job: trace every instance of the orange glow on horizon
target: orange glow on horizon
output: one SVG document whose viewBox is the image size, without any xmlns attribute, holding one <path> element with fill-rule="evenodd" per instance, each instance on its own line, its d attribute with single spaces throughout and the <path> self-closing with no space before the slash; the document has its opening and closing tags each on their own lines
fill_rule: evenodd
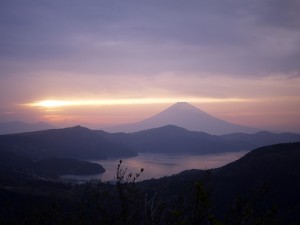
<svg viewBox="0 0 300 225">
<path fill-rule="evenodd" d="M 172 98 L 142 98 L 140 99 L 115 99 L 93 100 L 72 100 L 68 101 L 62 100 L 43 100 L 25 104 L 27 106 L 33 107 L 52 108 L 68 107 L 81 106 L 98 106 L 119 105 L 133 105 L 156 104 L 161 104 L 181 102 L 200 103 L 211 103 L 234 102 L 246 102 L 251 101 L 251 99 L 235 98 L 188 98 L 184 99 Z"/>
</svg>

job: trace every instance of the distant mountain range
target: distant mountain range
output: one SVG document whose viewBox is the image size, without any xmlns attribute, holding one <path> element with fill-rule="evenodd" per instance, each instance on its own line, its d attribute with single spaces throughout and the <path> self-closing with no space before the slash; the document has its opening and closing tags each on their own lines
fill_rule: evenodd
<svg viewBox="0 0 300 225">
<path fill-rule="evenodd" d="M 20 154 L 24 154 L 34 159 L 54 157 L 63 157 L 83 160 L 84 159 L 104 159 L 108 157 L 128 157 L 137 155 L 137 153 L 133 151 L 126 146 L 108 140 L 100 136 L 94 131 L 78 126 L 74 127 L 61 129 L 52 129 L 48 130 L 25 133 L 5 135 L 0 135 L 0 151 L 9 151 Z"/>
<path fill-rule="evenodd" d="M 183 128 L 172 125 L 168 125 L 159 128 L 155 128 L 132 133 L 105 133 L 100 130 L 99 135 L 107 138 L 112 141 L 116 142 L 129 147 L 137 152 L 169 153 L 190 153 L 199 154 L 210 153 L 223 152 L 243 150 L 239 146 L 231 143 L 231 140 L 227 141 L 218 136 L 211 135 L 203 132 L 189 131 Z M 299 138 L 300 141 L 300 135 Z"/>
<path fill-rule="evenodd" d="M 264 131 L 265 132 L 258 132 L 254 134 L 236 133 L 227 135 L 220 135 L 220 136 L 208 134 L 203 132 L 191 131 L 172 125 L 168 125 L 162 127 L 130 133 L 108 133 L 101 131 L 97 131 L 99 135 L 113 142 L 116 142 L 129 147 L 137 152 L 173 153 L 190 153 L 197 154 L 236 151 L 249 150 L 266 145 L 295 142 L 300 141 L 300 134 L 288 133 L 282 133 L 278 134 Z"/>
<path fill-rule="evenodd" d="M 59 157 L 72 158 L 80 160 L 89 159 L 105 159 L 109 157 L 115 157 L 120 158 L 136 156 L 140 152 L 165 153 L 184 153 L 198 154 L 250 150 L 254 148 L 272 144 L 295 142 L 300 141 L 300 134 L 287 133 L 277 134 L 266 132 L 260 132 L 253 134 L 244 134 L 240 133 L 218 136 L 209 134 L 202 132 L 191 131 L 172 125 L 131 133 L 109 133 L 102 131 L 92 130 L 79 126 L 61 129 L 52 129 L 48 130 L 24 133 L 4 135 L 0 135 L 0 151 L 7 151 L 28 156 L 33 159 L 39 159 L 53 157 Z"/>
<path fill-rule="evenodd" d="M 0 135 L 3 134 L 9 134 L 27 132 L 37 131 L 41 130 L 52 129 L 56 128 L 56 127 L 45 122 L 30 123 L 26 123 L 18 121 L 14 121 L 12 122 L 8 122 L 0 123 Z"/>
<path fill-rule="evenodd" d="M 216 118 L 186 102 L 178 102 L 165 110 L 149 118 L 142 121 L 130 124 L 126 124 L 112 127 L 105 129 L 106 131 L 111 132 L 135 132 L 148 129 L 161 127 L 168 125 L 175 125 L 186 129 L 192 131 L 199 131 L 211 134 L 219 135 L 239 132 L 244 133 L 254 133 L 262 130 L 260 129 L 254 128 L 235 124 Z"/>
</svg>

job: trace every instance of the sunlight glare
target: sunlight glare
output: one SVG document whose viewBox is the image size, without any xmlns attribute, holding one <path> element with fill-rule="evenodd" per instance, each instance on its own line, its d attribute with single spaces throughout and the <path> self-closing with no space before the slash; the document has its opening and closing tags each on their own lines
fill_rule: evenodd
<svg viewBox="0 0 300 225">
<path fill-rule="evenodd" d="M 72 103 L 67 101 L 51 100 L 44 100 L 46 101 L 35 102 L 37 103 L 32 103 L 31 106 L 39 106 L 49 108 L 55 107 L 59 107 L 66 106 L 71 104 Z"/>
<path fill-rule="evenodd" d="M 183 99 L 173 98 L 145 98 L 141 99 L 115 99 L 93 100 L 75 100 L 71 101 L 57 100 L 46 100 L 38 101 L 26 104 L 25 105 L 33 107 L 51 108 L 55 108 L 73 106 L 95 106 L 116 105 L 132 105 L 155 104 L 164 104 L 180 102 L 201 103 L 206 103 L 229 102 L 241 102 L 248 101 L 251 99 L 229 98 L 225 99 L 219 98 L 187 98 Z"/>
</svg>

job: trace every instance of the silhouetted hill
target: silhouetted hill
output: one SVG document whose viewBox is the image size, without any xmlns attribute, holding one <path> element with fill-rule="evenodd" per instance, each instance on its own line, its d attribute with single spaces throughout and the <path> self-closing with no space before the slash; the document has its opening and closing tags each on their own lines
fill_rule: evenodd
<svg viewBox="0 0 300 225">
<path fill-rule="evenodd" d="M 137 155 L 136 153 L 127 147 L 117 143 L 112 142 L 103 138 L 94 131 L 79 126 L 71 128 L 55 129 L 26 133 L 7 135 L 0 135 L 0 151 L 8 151 L 20 153 L 35 158 L 58 157 L 63 157 L 79 159 L 103 159 L 109 157 L 118 157 L 116 156 L 124 157 Z"/>
<path fill-rule="evenodd" d="M 197 170 L 191 170 L 169 177 L 144 181 L 139 183 L 135 186 L 132 182 L 127 183 L 125 175 L 123 182 L 111 184 L 93 181 L 80 185 L 40 179 L 35 177 L 11 173 L 6 181 L 0 169 L 0 221 L 4 224 L 44 224 L 44 220 L 49 224 L 142 224 L 157 224 L 156 221 L 169 225 L 179 222 L 186 222 L 180 224 L 212 224 L 202 220 L 206 218 L 215 218 L 222 223 L 213 224 L 257 224 L 262 225 L 267 224 L 294 225 L 299 224 L 300 214 L 300 191 L 300 143 L 294 143 L 273 145 L 256 149 L 246 155 L 239 160 L 218 169 L 211 170 L 208 176 L 207 171 Z M 124 217 L 124 201 L 126 205 L 126 221 Z M 203 185 L 199 185 L 199 180 L 203 181 Z M 275 205 L 278 210 L 271 210 Z M 228 220 L 223 217 L 229 215 Z M 228 215 L 229 209 L 233 210 Z M 11 179 L 11 175 L 16 180 Z"/>
<path fill-rule="evenodd" d="M 14 121 L 12 122 L 8 122 L 0 123 L 0 135 L 4 134 L 8 134 L 19 133 L 36 131 L 43 130 L 52 129 L 56 128 L 54 126 L 45 122 L 41 122 L 33 123 L 31 124 L 18 121 Z"/>
<path fill-rule="evenodd" d="M 290 133 L 278 133 L 280 134 L 264 131 L 259 132 L 254 134 L 236 133 L 224 135 L 220 136 L 225 140 L 230 141 L 238 146 L 246 146 L 244 147 L 248 149 L 251 148 L 255 148 L 267 145 L 271 145 L 275 144 L 284 143 L 296 142 L 300 141 L 300 134 Z"/>
<path fill-rule="evenodd" d="M 173 125 L 168 125 L 163 127 L 151 129 L 133 133 L 125 134 L 112 134 L 113 138 L 120 141 L 124 144 L 129 146 L 138 152 L 144 152 L 167 153 L 194 153 L 198 154 L 214 152 L 224 152 L 242 150 L 235 145 L 231 145 L 230 141 L 223 140 L 222 138 L 202 132 L 189 131 L 183 128 L 178 127 Z"/>
<path fill-rule="evenodd" d="M 253 128 L 245 126 L 234 124 L 217 118 L 212 116 L 205 112 L 185 102 L 178 102 L 165 110 L 153 116 L 142 121 L 130 124 L 126 124 L 112 127 L 104 130 L 111 132 L 135 132 L 153 128 L 156 128 L 168 125 L 175 125 L 186 129 L 192 131 L 198 131 L 216 135 L 234 133 L 234 132 L 253 133 L 258 132 L 260 129 Z"/>
<path fill-rule="evenodd" d="M 173 153 L 193 153 L 200 154 L 204 153 L 223 152 L 249 150 L 266 145 L 281 143 L 295 142 L 300 141 L 300 134 L 287 133 L 277 134 L 266 132 L 260 132 L 253 134 L 238 133 L 220 136 L 212 135 L 203 132 L 189 131 L 183 128 L 172 125 L 168 125 L 163 127 L 150 129 L 132 133 L 109 133 L 101 131 L 94 131 L 101 136 L 113 142 L 116 142 L 129 147 L 137 152 Z"/>
<path fill-rule="evenodd" d="M 278 216 L 284 221 L 294 220 L 295 215 L 299 221 L 300 203 L 300 142 L 295 143 L 281 144 L 262 147 L 252 151 L 240 159 L 223 167 L 217 169 L 211 170 L 212 173 L 209 180 L 215 209 L 218 215 L 223 215 L 228 212 L 229 208 L 233 205 L 234 199 L 239 195 L 258 204 L 264 204 L 270 208 L 276 204 L 278 208 Z M 143 181 L 141 184 L 148 192 L 153 193 L 158 190 L 163 198 L 172 198 L 181 193 L 187 190 L 194 185 L 195 181 L 203 179 L 206 171 L 196 170 L 189 170 L 173 176 L 154 180 Z M 266 195 L 264 200 L 255 199 L 254 195 L 259 193 L 264 187 L 269 187 L 270 191 Z M 244 208 L 247 207 L 245 202 Z"/>
<path fill-rule="evenodd" d="M 300 143 L 280 144 L 259 148 L 251 152 L 237 161 L 227 165 L 215 171 L 213 180 L 213 184 L 216 188 L 215 195 L 215 199 L 219 199 L 220 206 L 229 204 L 232 198 L 237 194 L 241 194 L 259 187 L 266 183 L 270 188 L 269 196 L 271 198 L 266 200 L 269 205 L 274 204 L 278 205 L 280 214 L 284 215 L 283 211 L 291 214 L 299 212 L 300 208 Z M 224 193 L 226 193 L 227 198 L 224 198 Z"/>
<path fill-rule="evenodd" d="M 26 174 L 29 176 L 35 175 L 37 176 L 48 177 L 71 174 L 74 175 L 83 175 L 96 174 L 101 173 L 105 171 L 103 167 L 99 164 L 81 161 L 73 159 L 63 158 L 48 158 L 37 160 L 33 160 L 28 157 L 27 156 L 10 152 L 0 152 L 0 170 L 3 177 L 5 173 L 6 174 Z M 4 177 L 1 178 L 4 179 Z"/>
<path fill-rule="evenodd" d="M 80 159 L 103 159 L 109 157 L 126 157 L 135 156 L 139 152 L 170 153 L 192 153 L 197 154 L 246 150 L 250 150 L 254 148 L 272 144 L 300 141 L 300 135 L 291 133 L 274 134 L 267 132 L 260 132 L 253 134 L 248 134 L 238 133 L 219 136 L 209 134 L 202 132 L 191 131 L 172 125 L 168 125 L 163 127 L 150 129 L 132 133 L 110 133 L 92 130 L 79 126 L 61 129 L 52 129 L 48 130 L 24 133 L 5 135 L 0 135 L 0 151 L 9 151 L 23 154 L 33 158 L 58 157 L 62 157 Z"/>
</svg>

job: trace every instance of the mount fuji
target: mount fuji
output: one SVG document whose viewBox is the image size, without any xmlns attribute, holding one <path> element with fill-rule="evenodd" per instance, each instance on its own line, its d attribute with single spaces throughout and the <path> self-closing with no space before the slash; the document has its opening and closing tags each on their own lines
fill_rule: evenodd
<svg viewBox="0 0 300 225">
<path fill-rule="evenodd" d="M 255 133 L 262 130 L 255 128 L 249 127 L 231 123 L 217 118 L 212 116 L 196 107 L 188 103 L 184 102 L 178 102 L 161 112 L 151 117 L 146 119 L 139 122 L 128 124 L 120 125 L 112 127 L 105 129 L 106 131 L 111 132 L 125 132 L 129 133 L 154 128 L 156 128 L 168 125 L 175 125 L 186 129 L 192 131 L 199 131 L 209 133 L 209 134 L 220 135 L 232 133 Z"/>
</svg>

